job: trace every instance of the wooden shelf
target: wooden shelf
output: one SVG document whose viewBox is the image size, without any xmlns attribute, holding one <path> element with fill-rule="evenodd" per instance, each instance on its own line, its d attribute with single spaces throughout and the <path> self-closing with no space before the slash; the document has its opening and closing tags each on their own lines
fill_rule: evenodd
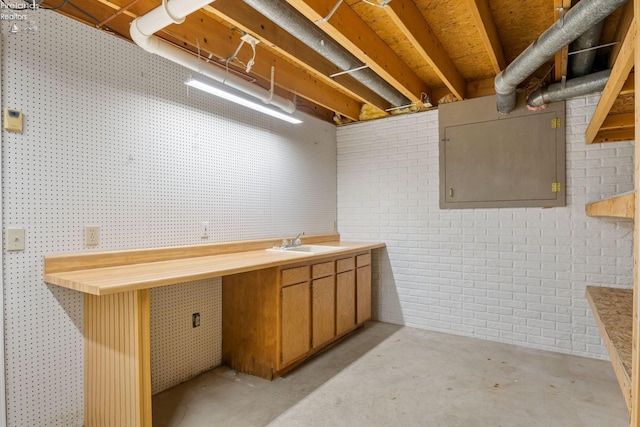
<svg viewBox="0 0 640 427">
<path fill-rule="evenodd" d="M 635 211 L 635 192 L 630 192 L 621 195 L 591 203 L 586 205 L 585 210 L 587 216 L 596 217 L 614 217 L 634 219 Z"/>
<path fill-rule="evenodd" d="M 595 111 L 585 133 L 585 140 L 586 144 L 632 140 L 634 139 L 634 120 L 629 120 L 634 118 L 634 104 L 630 89 L 633 85 L 629 81 L 634 64 L 635 28 L 635 17 L 628 24 L 624 38 L 619 48 L 617 56 L 612 68 L 610 77 L 603 91 Z"/>
<path fill-rule="evenodd" d="M 603 287 L 587 286 L 586 295 L 593 312 L 610 357 L 617 378 L 628 408 L 631 409 L 632 339 L 633 315 L 633 289 L 622 289 Z"/>
</svg>

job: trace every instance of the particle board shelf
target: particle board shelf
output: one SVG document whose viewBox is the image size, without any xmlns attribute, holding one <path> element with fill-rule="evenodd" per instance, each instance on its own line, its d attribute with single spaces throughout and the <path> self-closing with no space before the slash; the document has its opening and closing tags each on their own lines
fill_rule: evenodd
<svg viewBox="0 0 640 427">
<path fill-rule="evenodd" d="M 633 289 L 622 289 L 605 287 L 587 286 L 586 295 L 606 346 L 619 384 L 628 408 L 631 409 L 632 348 L 633 306 Z"/>
<path fill-rule="evenodd" d="M 614 217 L 634 219 L 635 213 L 635 192 L 630 192 L 592 203 L 586 205 L 585 210 L 587 216 L 596 217 Z"/>
</svg>

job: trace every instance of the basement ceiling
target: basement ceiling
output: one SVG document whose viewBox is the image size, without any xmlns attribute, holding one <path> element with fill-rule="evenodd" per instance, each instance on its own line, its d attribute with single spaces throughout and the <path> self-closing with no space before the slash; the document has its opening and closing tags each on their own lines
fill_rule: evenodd
<svg viewBox="0 0 640 427">
<path fill-rule="evenodd" d="M 339 124 L 422 110 L 447 102 L 494 94 L 493 78 L 570 8 L 571 0 L 262 0 L 275 8 L 295 8 L 310 23 L 331 17 L 316 25 L 336 41 L 407 100 L 407 104 L 398 107 L 347 74 L 331 77 L 335 73 L 344 71 L 262 15 L 242 0 L 217 0 L 187 17 L 182 25 L 173 24 L 155 35 L 202 57 L 224 65 L 240 45 L 243 34 L 248 33 L 261 41 L 256 47 L 255 63 L 247 77 L 269 89 L 271 66 L 275 66 L 276 94 L 295 100 L 299 111 Z M 46 7 L 60 7 L 57 12 L 130 41 L 129 26 L 132 20 L 161 5 L 161 0 L 62 0 L 46 0 L 41 4 Z M 599 49 L 594 70 L 610 68 L 631 21 L 633 7 L 631 1 L 606 19 L 600 45 L 613 44 Z M 570 47 L 566 47 L 521 85 L 548 84 L 573 77 L 567 74 Z M 229 66 L 243 75 L 253 54 L 250 46 L 245 44 Z"/>
</svg>

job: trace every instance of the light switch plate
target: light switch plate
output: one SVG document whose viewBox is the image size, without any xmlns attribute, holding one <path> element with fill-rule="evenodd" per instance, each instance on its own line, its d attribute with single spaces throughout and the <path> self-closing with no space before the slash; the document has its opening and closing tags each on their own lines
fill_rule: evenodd
<svg viewBox="0 0 640 427">
<path fill-rule="evenodd" d="M 25 250 L 25 228 L 6 228 L 6 239 L 7 251 L 21 251 Z"/>
<path fill-rule="evenodd" d="M 202 223 L 201 221 L 200 234 L 201 238 L 208 238 L 209 236 L 209 222 L 207 221 L 203 221 Z"/>
</svg>

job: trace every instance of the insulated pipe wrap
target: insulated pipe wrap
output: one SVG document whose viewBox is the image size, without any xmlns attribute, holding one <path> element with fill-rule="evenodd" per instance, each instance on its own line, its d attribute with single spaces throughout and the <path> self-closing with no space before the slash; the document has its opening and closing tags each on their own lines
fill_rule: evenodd
<svg viewBox="0 0 640 427">
<path fill-rule="evenodd" d="M 504 70 L 496 76 L 495 81 L 497 108 L 500 113 L 507 114 L 515 108 L 516 100 L 516 87 L 537 69 L 552 57 L 561 49 L 573 41 L 590 28 L 598 23 L 624 4 L 627 0 L 582 0 L 565 14 L 563 21 L 557 21 L 536 40 Z"/>
</svg>

